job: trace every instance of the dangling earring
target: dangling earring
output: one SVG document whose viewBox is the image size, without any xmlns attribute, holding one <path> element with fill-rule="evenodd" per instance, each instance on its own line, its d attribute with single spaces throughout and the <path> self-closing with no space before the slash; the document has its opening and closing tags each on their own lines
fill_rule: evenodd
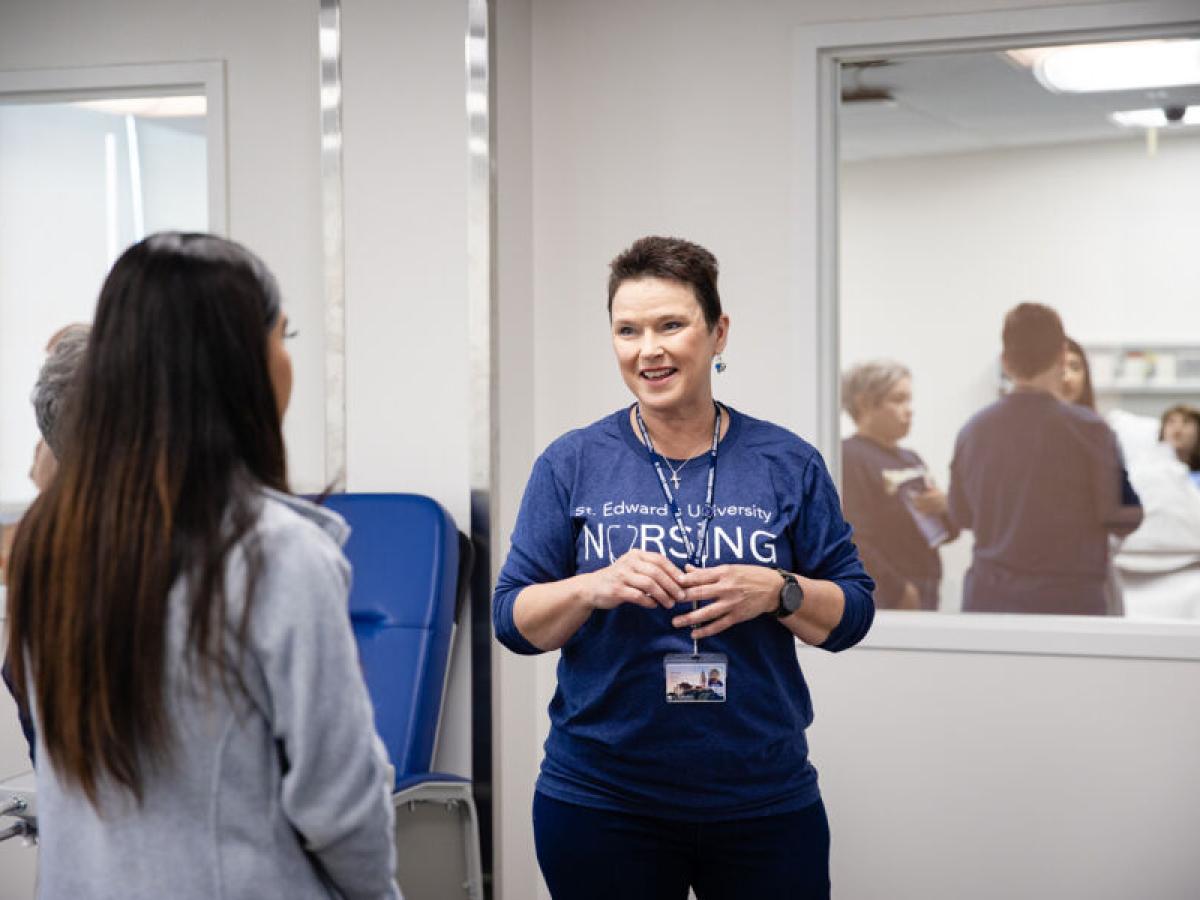
<svg viewBox="0 0 1200 900">
<path fill-rule="evenodd" d="M 727 364 L 724 362 L 722 353 L 718 353 L 714 359 L 714 366 L 715 372 L 719 374 L 724 372 L 727 368 Z"/>
</svg>

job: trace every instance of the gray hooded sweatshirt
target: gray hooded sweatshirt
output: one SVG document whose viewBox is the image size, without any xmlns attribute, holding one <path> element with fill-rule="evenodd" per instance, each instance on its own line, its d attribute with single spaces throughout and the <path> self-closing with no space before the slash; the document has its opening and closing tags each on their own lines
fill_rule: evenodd
<svg viewBox="0 0 1200 900">
<path fill-rule="evenodd" d="M 242 616 L 246 562 L 241 546 L 229 555 L 226 574 L 230 651 L 246 693 L 201 680 L 185 657 L 186 597 L 182 583 L 172 588 L 167 636 L 166 695 L 174 736 L 173 751 L 164 765 L 144 771 L 144 800 L 140 808 L 126 791 L 102 785 L 99 812 L 76 787 L 60 781 L 42 745 L 38 747 L 37 784 L 41 840 L 38 893 L 45 900 L 104 898 L 133 900 L 242 900 L 246 898 L 397 898 L 390 771 L 361 674 L 347 610 L 350 571 L 340 548 L 349 532 L 344 521 L 330 511 L 275 492 L 266 492 L 257 526 L 264 561 L 254 602 L 245 652 L 239 655 L 233 632 Z"/>
</svg>

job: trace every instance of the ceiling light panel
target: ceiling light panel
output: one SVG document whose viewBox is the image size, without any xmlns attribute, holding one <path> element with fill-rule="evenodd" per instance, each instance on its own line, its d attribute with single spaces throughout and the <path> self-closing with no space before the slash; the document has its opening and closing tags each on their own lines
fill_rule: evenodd
<svg viewBox="0 0 1200 900">
<path fill-rule="evenodd" d="M 1032 62 L 1034 74 L 1047 89 L 1061 93 L 1079 93 L 1142 90 L 1200 84 L 1200 39 L 1122 42 L 1049 48 L 1040 52 L 1020 51 L 1009 55 L 1021 62 Z"/>
<path fill-rule="evenodd" d="M 1200 106 L 1189 106 L 1185 110 L 1181 119 L 1174 122 L 1168 120 L 1165 109 L 1159 108 L 1152 108 L 1113 112 L 1109 118 L 1115 123 L 1124 127 L 1158 128 L 1200 125 Z"/>
<path fill-rule="evenodd" d="M 202 95 L 186 95 L 180 96 L 108 99 L 89 101 L 76 101 L 72 105 L 78 107 L 115 115 L 131 115 L 144 117 L 167 118 L 204 116 L 207 111 L 206 97 Z"/>
</svg>

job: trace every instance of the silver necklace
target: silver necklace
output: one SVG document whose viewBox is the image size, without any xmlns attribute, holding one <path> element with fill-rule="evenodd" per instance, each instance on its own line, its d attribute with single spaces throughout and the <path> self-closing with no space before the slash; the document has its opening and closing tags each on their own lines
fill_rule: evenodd
<svg viewBox="0 0 1200 900">
<path fill-rule="evenodd" d="M 668 458 L 664 457 L 662 458 L 671 472 L 670 479 L 675 490 L 679 490 L 680 487 L 679 474 L 685 466 L 698 457 L 694 456 L 685 460 L 677 467 L 672 466 Z"/>
<path fill-rule="evenodd" d="M 670 479 L 675 490 L 679 491 L 680 485 L 680 481 L 679 474 L 686 465 L 703 455 L 704 451 L 686 459 L 677 467 L 671 465 L 670 461 L 665 456 L 661 456 L 663 461 L 671 472 Z"/>
</svg>

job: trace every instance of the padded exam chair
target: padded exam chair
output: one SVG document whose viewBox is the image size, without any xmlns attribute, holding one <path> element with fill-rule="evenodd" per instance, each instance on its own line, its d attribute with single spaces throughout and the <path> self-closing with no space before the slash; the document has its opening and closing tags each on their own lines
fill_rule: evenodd
<svg viewBox="0 0 1200 900">
<path fill-rule="evenodd" d="M 364 675 L 374 708 L 376 725 L 395 770 L 396 833 L 399 882 L 407 900 L 454 898 L 482 900 L 483 891 L 477 815 L 470 781 L 459 776 L 431 772 L 456 624 L 469 584 L 471 545 L 458 531 L 450 515 L 431 498 L 409 494 L 340 494 L 327 497 L 324 504 L 344 516 L 352 530 L 344 551 L 353 566 L 350 613 Z"/>
</svg>

